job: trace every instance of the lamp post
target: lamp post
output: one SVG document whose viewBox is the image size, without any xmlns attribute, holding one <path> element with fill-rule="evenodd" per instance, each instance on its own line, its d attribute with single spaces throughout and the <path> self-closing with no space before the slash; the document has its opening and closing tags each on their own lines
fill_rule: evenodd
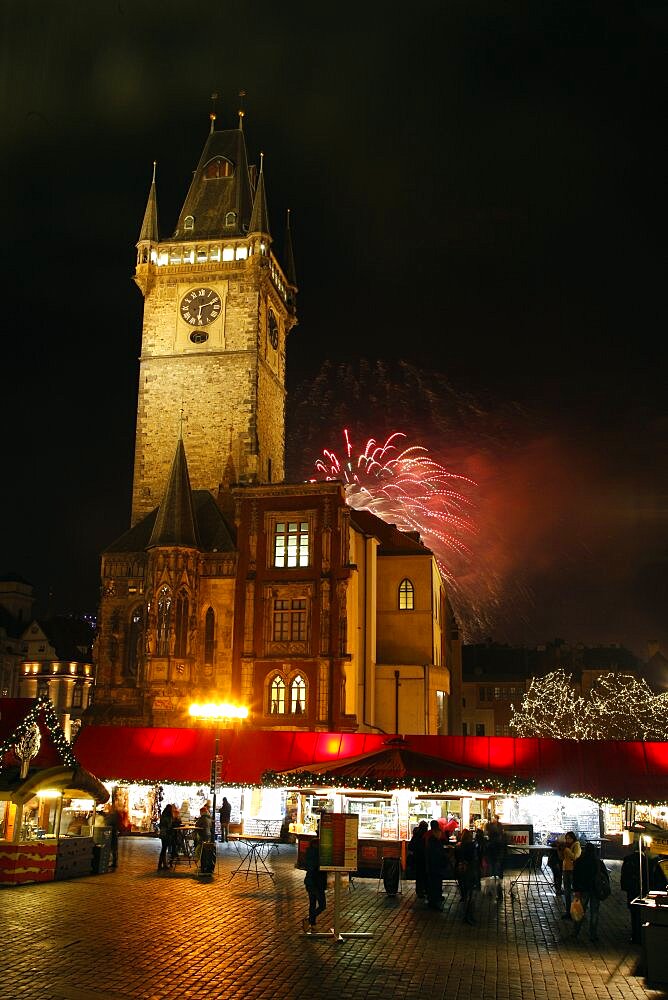
<svg viewBox="0 0 668 1000">
<path fill-rule="evenodd" d="M 211 841 L 215 844 L 216 804 L 216 794 L 218 783 L 218 771 L 220 723 L 226 721 L 234 721 L 248 718 L 249 711 L 247 706 L 237 705 L 230 703 L 208 703 L 204 704 L 190 704 L 189 713 L 192 718 L 216 723 L 214 750 L 214 756 L 211 769 L 211 789 L 213 796 L 212 812 L 213 816 Z"/>
</svg>

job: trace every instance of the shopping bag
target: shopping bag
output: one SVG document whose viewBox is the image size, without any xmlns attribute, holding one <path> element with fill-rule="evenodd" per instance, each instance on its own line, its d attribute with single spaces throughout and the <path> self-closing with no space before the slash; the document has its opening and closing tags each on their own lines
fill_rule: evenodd
<svg viewBox="0 0 668 1000">
<path fill-rule="evenodd" d="M 481 894 L 484 896 L 496 896 L 497 892 L 497 880 L 492 877 L 483 877 L 481 880 Z"/>
<path fill-rule="evenodd" d="M 570 911 L 570 915 L 573 921 L 579 922 L 583 919 L 584 915 L 584 909 L 582 904 L 579 898 L 574 898 L 571 904 Z"/>
</svg>

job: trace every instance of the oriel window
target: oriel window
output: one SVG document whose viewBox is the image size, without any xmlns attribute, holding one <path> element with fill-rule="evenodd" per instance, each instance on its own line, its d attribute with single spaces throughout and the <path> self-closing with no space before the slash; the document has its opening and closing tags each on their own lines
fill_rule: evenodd
<svg viewBox="0 0 668 1000">
<path fill-rule="evenodd" d="M 291 568 L 298 567 L 305 567 L 309 565 L 309 534 L 307 521 L 285 521 L 275 523 L 274 536 L 274 566 Z"/>
</svg>

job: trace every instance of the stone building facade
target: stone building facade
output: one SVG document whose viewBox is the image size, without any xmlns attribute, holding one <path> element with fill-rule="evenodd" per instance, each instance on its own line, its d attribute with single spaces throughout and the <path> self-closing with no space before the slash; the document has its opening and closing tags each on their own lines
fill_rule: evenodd
<svg viewBox="0 0 668 1000">
<path fill-rule="evenodd" d="M 289 228 L 281 265 L 272 249 L 262 164 L 258 172 L 248 167 L 243 130 L 216 131 L 213 123 L 172 238 L 159 238 L 155 175 L 140 233 L 135 279 L 144 296 L 144 310 L 131 528 L 102 555 L 102 595 L 98 618 L 95 703 L 87 715 L 89 722 L 169 726 L 190 725 L 188 706 L 193 702 L 230 700 L 249 705 L 251 727 L 315 730 L 445 733 L 452 730 L 453 691 L 461 681 L 461 653 L 454 619 L 434 556 L 416 536 L 403 534 L 367 512 L 350 510 L 340 482 L 284 484 L 285 344 L 295 320 L 296 283 Z"/>
</svg>

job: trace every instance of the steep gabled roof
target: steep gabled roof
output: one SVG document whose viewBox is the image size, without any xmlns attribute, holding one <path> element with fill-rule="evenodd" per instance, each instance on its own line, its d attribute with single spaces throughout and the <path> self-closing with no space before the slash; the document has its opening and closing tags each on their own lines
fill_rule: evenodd
<svg viewBox="0 0 668 1000">
<path fill-rule="evenodd" d="M 203 552 L 232 552 L 236 550 L 233 535 L 220 509 L 211 493 L 206 490 L 194 490 L 192 494 L 193 513 L 199 542 L 199 549 Z M 105 549 L 104 554 L 119 553 L 141 553 L 148 548 L 158 514 L 158 507 L 147 515 Z"/>
<path fill-rule="evenodd" d="M 221 131 L 214 131 L 209 134 L 178 220 L 173 239 L 177 240 L 208 239 L 239 236 L 245 236 L 248 232 L 252 209 L 252 195 L 244 136 L 240 129 Z M 189 216 L 193 218 L 192 228 L 185 229 L 185 219 Z M 207 173 L 219 173 L 217 177 L 207 177 Z M 223 176 L 228 169 L 229 175 Z"/>
<path fill-rule="evenodd" d="M 168 481 L 166 490 L 159 508 L 151 536 L 147 547 L 162 546 L 178 546 L 198 548 L 199 543 L 193 511 L 192 494 L 183 440 L 179 438 Z"/>
<path fill-rule="evenodd" d="M 351 523 L 365 534 L 377 537 L 380 543 L 378 554 L 383 555 L 401 554 L 428 555 L 434 554 L 421 542 L 417 532 L 403 532 L 394 524 L 389 524 L 367 510 L 351 509 Z"/>
</svg>

